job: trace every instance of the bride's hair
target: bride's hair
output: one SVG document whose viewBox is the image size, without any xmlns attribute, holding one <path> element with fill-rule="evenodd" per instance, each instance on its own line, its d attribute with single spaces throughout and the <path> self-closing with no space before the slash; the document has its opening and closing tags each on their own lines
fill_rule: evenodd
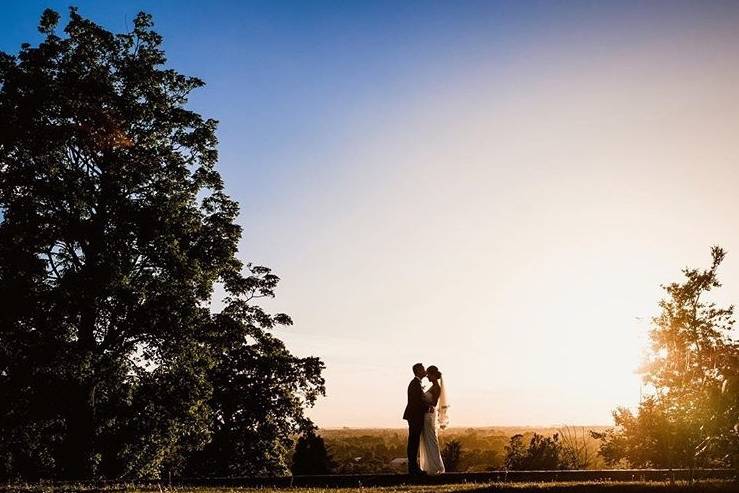
<svg viewBox="0 0 739 493">
<path fill-rule="evenodd" d="M 436 366 L 432 365 L 433 366 L 430 366 L 426 369 L 427 373 L 437 377 L 438 379 L 442 379 L 442 374 Z"/>
<path fill-rule="evenodd" d="M 427 375 L 429 375 L 435 380 L 436 380 L 434 388 L 438 389 L 438 393 L 437 397 L 438 399 L 436 407 L 437 409 L 437 422 L 440 429 L 446 429 L 449 423 L 448 411 L 449 405 L 446 393 L 446 387 L 442 379 L 442 374 L 436 366 L 432 365 L 427 368 Z"/>
</svg>

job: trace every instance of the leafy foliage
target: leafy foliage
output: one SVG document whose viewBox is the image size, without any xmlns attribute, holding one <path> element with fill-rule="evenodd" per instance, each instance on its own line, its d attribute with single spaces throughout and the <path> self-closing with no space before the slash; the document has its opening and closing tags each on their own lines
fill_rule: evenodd
<svg viewBox="0 0 739 493">
<path fill-rule="evenodd" d="M 265 267 L 244 265 L 236 257 L 241 228 L 236 222 L 239 205 L 226 195 L 217 165 L 216 123 L 185 108 L 189 93 L 204 83 L 166 68 L 161 36 L 153 31 L 151 17 L 142 13 L 135 18 L 131 32 L 116 35 L 84 18 L 72 7 L 63 37 L 55 34 L 60 14 L 46 9 L 38 27 L 46 39 L 35 48 L 25 43 L 16 56 L 0 53 L 0 295 L 0 437 L 0 477 L 157 477 L 164 471 L 200 471 L 195 465 L 209 464 L 215 474 L 286 472 L 293 433 L 313 428 L 302 412 L 323 393 L 322 363 L 315 358 L 295 358 L 269 331 L 292 322 L 285 314 L 269 315 L 256 304 L 257 298 L 273 296 L 279 279 Z M 215 283 L 221 283 L 227 295 L 219 312 L 211 312 L 210 302 Z"/>
<path fill-rule="evenodd" d="M 462 443 L 458 440 L 451 440 L 446 442 L 442 449 L 441 454 L 444 465 L 447 472 L 458 472 L 462 456 Z"/>
<path fill-rule="evenodd" d="M 548 437 L 534 433 L 529 442 L 528 447 L 524 444 L 524 435 L 518 434 L 512 436 L 509 444 L 506 448 L 505 467 L 510 470 L 552 470 L 565 468 L 560 458 L 562 447 L 557 433 Z"/>
<path fill-rule="evenodd" d="M 291 470 L 294 475 L 323 475 L 333 473 L 335 466 L 322 437 L 314 433 L 309 433 L 300 437 L 297 441 Z"/>
<path fill-rule="evenodd" d="M 643 369 L 644 381 L 655 388 L 655 393 L 641 403 L 636 416 L 624 408 L 614 411 L 616 428 L 595 436 L 602 440 L 601 453 L 609 463 L 625 462 L 631 466 L 668 467 L 689 467 L 701 464 L 736 465 L 739 446 L 739 344 L 731 338 L 734 324 L 733 306 L 723 308 L 705 299 L 710 291 L 721 286 L 717 272 L 726 252 L 718 247 L 713 247 L 711 266 L 706 270 L 683 268 L 684 281 L 663 286 L 668 296 L 659 303 L 661 313 L 654 318 L 651 333 L 651 356 Z"/>
<path fill-rule="evenodd" d="M 669 416 L 659 400 L 654 397 L 648 397 L 641 402 L 636 414 L 625 408 L 619 408 L 613 414 L 616 428 L 593 434 L 602 441 L 600 453 L 609 465 L 622 464 L 629 467 L 646 468 L 666 468 L 679 466 L 684 467 L 693 464 L 694 448 L 699 431 L 688 423 L 683 422 Z"/>
</svg>

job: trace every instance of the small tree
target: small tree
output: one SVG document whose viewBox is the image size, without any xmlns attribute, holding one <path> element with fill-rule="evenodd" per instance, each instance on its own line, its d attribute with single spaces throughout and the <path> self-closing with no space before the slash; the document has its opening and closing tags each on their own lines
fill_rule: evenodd
<svg viewBox="0 0 739 493">
<path fill-rule="evenodd" d="M 561 447 L 558 434 L 548 437 L 535 433 L 531 437 L 528 447 L 525 447 L 523 441 L 523 435 L 517 434 L 511 437 L 509 444 L 505 447 L 506 453 L 505 464 L 507 469 L 514 470 L 553 470 L 562 468 L 560 460 Z"/>
<path fill-rule="evenodd" d="M 561 445 L 559 441 L 559 435 L 555 433 L 552 437 L 546 437 L 535 433 L 531 439 L 527 453 L 527 459 L 526 468 L 530 470 L 544 470 L 557 469 L 561 468 L 560 457 L 561 449 Z"/>
<path fill-rule="evenodd" d="M 505 468 L 511 470 L 522 470 L 526 455 L 526 447 L 523 441 L 524 437 L 522 434 L 515 434 L 510 439 L 509 444 L 505 446 L 506 455 L 504 460 Z"/>
<path fill-rule="evenodd" d="M 686 281 L 663 286 L 669 297 L 660 301 L 661 312 L 653 321 L 653 328 L 650 334 L 652 346 L 652 356 L 643 369 L 645 381 L 655 387 L 658 398 L 668 413 L 676 421 L 683 421 L 696 431 L 689 438 L 689 446 L 696 452 L 714 452 L 713 456 L 727 458 L 732 444 L 730 437 L 737 437 L 732 431 L 739 418 L 736 412 L 730 412 L 733 402 L 722 391 L 722 387 L 738 372 L 739 346 L 731 338 L 734 322 L 733 314 L 734 306 L 718 307 L 715 303 L 704 300 L 710 291 L 721 286 L 718 277 L 718 269 L 727 254 L 719 247 L 712 247 L 712 265 L 706 270 L 686 268 L 682 270 Z M 700 448 L 703 441 L 713 437 L 712 447 Z M 718 437 L 726 437 L 723 443 Z"/>
<path fill-rule="evenodd" d="M 332 473 L 335 467 L 334 461 L 329 453 L 322 437 L 313 433 L 309 433 L 301 436 L 297 441 L 294 455 L 291 470 L 294 475 L 323 475 Z"/>
<path fill-rule="evenodd" d="M 441 453 L 446 472 L 458 472 L 459 465 L 461 460 L 462 452 L 462 443 L 458 440 L 451 440 L 444 445 Z"/>
</svg>

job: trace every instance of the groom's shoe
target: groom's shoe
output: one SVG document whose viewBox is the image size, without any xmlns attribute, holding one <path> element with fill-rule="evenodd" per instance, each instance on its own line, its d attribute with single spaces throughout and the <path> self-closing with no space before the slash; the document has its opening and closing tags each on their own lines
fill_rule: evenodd
<svg viewBox="0 0 739 493">
<path fill-rule="evenodd" d="M 424 471 L 420 470 L 410 474 L 411 479 L 417 481 L 421 481 L 427 478 L 429 474 Z"/>
</svg>

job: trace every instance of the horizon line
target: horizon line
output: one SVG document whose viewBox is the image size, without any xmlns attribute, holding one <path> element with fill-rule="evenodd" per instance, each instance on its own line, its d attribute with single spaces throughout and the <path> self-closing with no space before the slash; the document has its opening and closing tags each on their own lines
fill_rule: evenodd
<svg viewBox="0 0 739 493">
<path fill-rule="evenodd" d="M 509 424 L 505 425 L 458 425 L 447 427 L 446 430 L 457 429 L 466 429 L 473 428 L 477 429 L 494 428 L 549 428 L 572 427 L 615 427 L 615 424 L 558 424 L 538 425 L 534 424 L 524 425 L 514 425 Z M 334 425 L 330 426 L 316 426 L 320 430 L 325 430 L 329 431 L 338 430 L 368 430 L 381 429 L 392 430 L 397 429 L 402 430 L 406 430 L 408 426 L 341 426 Z"/>
</svg>

